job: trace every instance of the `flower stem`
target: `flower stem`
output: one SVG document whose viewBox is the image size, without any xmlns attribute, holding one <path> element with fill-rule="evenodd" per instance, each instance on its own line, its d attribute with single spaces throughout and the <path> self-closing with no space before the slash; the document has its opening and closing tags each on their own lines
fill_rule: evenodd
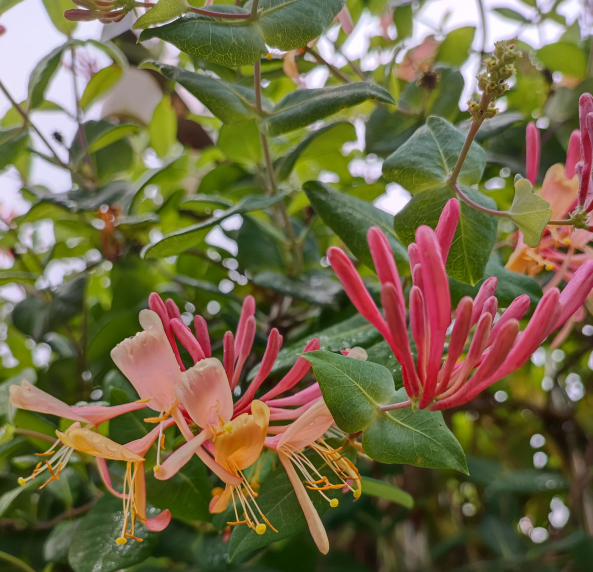
<svg viewBox="0 0 593 572">
<path fill-rule="evenodd" d="M 198 14 L 222 19 L 237 20 L 244 20 L 249 19 L 253 16 L 251 14 L 235 13 L 223 13 L 205 9 L 202 8 L 190 7 L 191 11 Z"/>
<path fill-rule="evenodd" d="M 278 204 L 283 226 L 288 238 L 292 252 L 292 274 L 296 275 L 300 274 L 303 262 L 301 246 L 298 242 L 295 232 L 286 208 L 285 202 L 282 200 Z M 276 176 L 267 138 L 266 135 L 260 132 L 260 138 L 264 155 L 266 170 L 268 181 L 268 193 L 273 196 L 278 192 Z M 261 59 L 254 64 L 254 77 L 255 99 L 256 110 L 259 116 L 262 112 L 261 79 Z"/>
<path fill-rule="evenodd" d="M 4 560 L 25 571 L 26 572 L 36 572 L 33 568 L 26 563 L 20 559 L 12 555 L 2 551 L 0 551 L 0 560 Z"/>
</svg>

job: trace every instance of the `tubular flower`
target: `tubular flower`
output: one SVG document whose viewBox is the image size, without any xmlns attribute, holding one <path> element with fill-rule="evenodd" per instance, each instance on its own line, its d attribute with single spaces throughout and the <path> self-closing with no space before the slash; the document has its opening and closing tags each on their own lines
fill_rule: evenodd
<svg viewBox="0 0 593 572">
<path fill-rule="evenodd" d="M 333 424 L 334 420 L 322 398 L 321 398 L 280 435 L 266 439 L 266 446 L 276 450 L 291 482 L 306 519 L 313 538 L 320 551 L 325 554 L 329 551 L 329 543 L 327 535 L 318 513 L 305 489 L 318 491 L 331 507 L 338 507 L 338 498 L 330 499 L 324 492 L 335 489 L 344 489 L 351 490 L 356 498 L 360 498 L 361 490 L 360 475 L 352 462 L 340 454 L 340 449 L 334 449 L 325 442 L 323 437 Z M 303 452 L 307 448 L 316 452 L 333 472 L 337 480 L 337 484 L 330 481 L 328 477 L 323 475 Z M 304 479 L 304 485 L 296 470 L 300 472 Z"/>
<path fill-rule="evenodd" d="M 171 518 L 171 513 L 167 509 L 152 519 L 148 519 L 146 513 L 146 488 L 144 472 L 144 458 L 129 448 L 113 441 L 86 427 L 82 427 L 80 422 L 76 422 L 64 432 L 56 431 L 57 441 L 45 452 L 37 455 L 46 460 L 38 463 L 31 476 L 25 479 L 21 477 L 18 482 L 23 486 L 28 481 L 33 479 L 46 470 L 50 473 L 50 477 L 40 488 L 44 487 L 53 480 L 59 480 L 61 471 L 65 468 L 74 451 L 90 455 L 102 460 L 122 461 L 126 463 L 126 471 L 124 481 L 123 492 L 119 495 L 123 500 L 124 520 L 120 537 L 115 541 L 121 545 L 126 544 L 128 538 L 142 543 L 142 539 L 134 535 L 136 520 L 140 519 L 150 530 L 159 531 L 167 526 Z M 60 448 L 56 452 L 56 447 L 61 444 Z"/>
<path fill-rule="evenodd" d="M 69 20 L 74 21 L 89 21 L 98 20 L 102 23 L 113 23 L 121 21 L 127 13 L 134 9 L 137 4 L 135 1 L 119 0 L 72 0 L 75 4 L 83 9 L 69 9 L 64 12 L 64 17 Z"/>
<path fill-rule="evenodd" d="M 541 299 L 526 329 L 519 334 L 519 321 L 529 307 L 529 297 L 524 295 L 517 297 L 496 322 L 498 299 L 494 296 L 498 280 L 493 277 L 484 282 L 475 298 L 465 297 L 458 304 L 453 325 L 451 318 L 452 309 L 445 264 L 459 217 L 459 203 L 454 198 L 446 204 L 435 232 L 425 225 L 416 229 L 416 241 L 408 247 L 413 280 L 408 302 L 411 330 L 417 349 L 416 359 L 412 354 L 408 338 L 405 301 L 395 261 L 387 239 L 379 227 L 369 229 L 368 242 L 381 285 L 382 315 L 351 261 L 341 249 L 333 247 L 328 250 L 329 261 L 351 300 L 360 313 L 376 327 L 388 343 L 402 369 L 404 385 L 410 399 L 402 403 L 382 406 L 383 410 L 414 406 L 423 409 L 440 410 L 458 406 L 471 400 L 481 391 L 523 365 L 549 334 L 563 325 L 579 308 L 593 287 L 593 261 L 588 261 L 577 270 L 562 294 L 555 288 L 550 288 Z M 442 355 L 448 337 L 448 350 L 445 360 Z M 464 360 L 459 359 L 469 344 Z"/>
</svg>

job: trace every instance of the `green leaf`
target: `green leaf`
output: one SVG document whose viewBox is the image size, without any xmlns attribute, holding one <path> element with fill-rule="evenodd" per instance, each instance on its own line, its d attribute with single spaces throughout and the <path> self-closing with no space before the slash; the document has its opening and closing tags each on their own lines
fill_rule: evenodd
<svg viewBox="0 0 593 572">
<path fill-rule="evenodd" d="M 463 283 L 473 285 L 482 279 L 487 262 L 495 243 L 497 227 L 497 217 L 483 213 L 460 201 L 460 218 L 446 264 L 446 271 L 449 276 Z M 418 194 L 394 217 L 395 232 L 400 241 L 406 246 L 415 241 L 415 232 L 419 225 L 428 225 L 435 230 L 440 215 L 446 203 L 453 197 L 447 186 Z M 481 194 L 470 187 L 461 187 L 471 200 L 487 208 L 496 209 L 496 204 L 492 199 Z"/>
<path fill-rule="evenodd" d="M 141 522 L 137 521 L 135 529 L 135 535 L 144 541 L 129 540 L 125 545 L 118 545 L 115 540 L 120 537 L 124 520 L 124 515 L 122 509 L 122 501 L 110 495 L 104 495 L 86 515 L 72 537 L 68 558 L 70 566 L 77 572 L 113 572 L 142 562 L 151 555 L 158 543 L 159 534 L 148 531 Z M 153 517 L 157 514 L 155 509 L 148 508 L 146 516 Z"/>
<path fill-rule="evenodd" d="M 386 368 L 377 364 L 350 358 L 329 352 L 315 351 L 301 355 L 311 363 L 325 401 L 337 425 L 348 434 L 363 431 L 363 448 L 372 459 L 384 463 L 396 463 L 428 468 L 448 468 L 467 473 L 465 456 L 460 445 L 446 426 L 440 412 L 414 411 L 410 408 L 381 412 L 378 406 L 401 402 L 408 399 L 404 389 L 395 392 L 392 375 Z"/>
<path fill-rule="evenodd" d="M 290 174 L 299 160 L 319 160 L 320 157 L 336 151 L 337 143 L 341 146 L 344 142 L 356 140 L 356 132 L 354 126 L 348 122 L 336 122 L 318 129 L 306 137 L 292 150 L 278 161 L 278 180 L 285 180 Z"/>
<path fill-rule="evenodd" d="M 14 500 L 23 492 L 28 489 L 33 488 L 33 481 L 30 481 L 27 485 L 23 486 L 19 486 L 6 492 L 0 496 L 0 517 L 2 517 L 10 507 Z"/>
<path fill-rule="evenodd" d="M 410 494 L 395 486 L 380 480 L 375 479 L 368 477 L 362 477 L 362 489 L 364 494 L 387 500 L 401 505 L 409 509 L 413 508 L 414 504 L 414 499 Z"/>
<path fill-rule="evenodd" d="M 450 31 L 439 47 L 436 58 L 436 62 L 440 62 L 448 64 L 452 66 L 459 67 L 468 57 L 475 34 L 475 27 L 463 27 Z"/>
<path fill-rule="evenodd" d="M 370 203 L 344 193 L 337 191 L 330 186 L 316 181 L 309 181 L 302 187 L 316 212 L 331 229 L 342 239 L 355 256 L 373 270 L 374 266 L 367 241 L 367 234 L 370 227 L 377 226 L 381 228 L 387 236 L 397 262 L 408 264 L 407 251 L 397 238 L 393 229 L 393 216 L 375 207 Z M 406 271 L 405 267 L 401 269 L 402 273 Z"/>
<path fill-rule="evenodd" d="M 56 29 L 65 35 L 70 36 L 76 27 L 77 23 L 66 19 L 63 13 L 67 10 L 76 8 L 75 4 L 70 0 L 42 0 L 47 13 Z"/>
<path fill-rule="evenodd" d="M 415 132 L 409 140 L 385 160 L 383 167 L 383 175 L 389 182 L 397 182 L 413 194 L 419 193 L 442 186 L 447 180 L 458 159 L 466 138 L 464 134 L 443 118 L 432 116 L 427 119 L 426 124 Z M 472 144 L 458 178 L 459 183 L 468 185 L 477 184 L 481 179 L 486 163 L 486 153 L 478 144 Z"/>
<path fill-rule="evenodd" d="M 149 125 L 149 130 L 151 145 L 159 157 L 163 157 L 167 155 L 172 145 L 177 139 L 177 115 L 172 106 L 170 96 L 165 95 L 161 101 L 156 107 L 151 121 Z"/>
<path fill-rule="evenodd" d="M 391 111 L 384 107 L 377 107 L 367 120 L 365 132 L 365 145 L 367 153 L 375 153 L 384 156 L 392 153 L 405 143 L 422 124 L 420 120 L 416 114 L 405 113 L 399 110 Z"/>
<path fill-rule="evenodd" d="M 39 341 L 47 331 L 55 330 L 67 322 L 81 311 L 83 304 L 87 277 L 80 275 L 60 285 L 53 293 L 52 299 L 48 301 L 34 296 L 27 297 L 15 306 L 12 316 L 13 323 L 17 329 L 26 334 L 31 336 L 34 340 Z"/>
<path fill-rule="evenodd" d="M 7 11 L 11 8 L 20 3 L 23 0 L 0 0 L 0 15 Z"/>
<path fill-rule="evenodd" d="M 0 131 L 0 173 L 11 165 L 15 164 L 26 150 L 29 137 L 28 131 L 19 127 L 8 129 Z"/>
<path fill-rule="evenodd" d="M 11 419 L 11 410 L 14 410 L 10 403 L 10 387 L 13 385 L 20 385 L 25 379 L 34 385 L 37 381 L 37 372 L 32 368 L 26 368 L 12 377 L 3 381 L 0 385 L 0 424 L 8 423 Z"/>
<path fill-rule="evenodd" d="M 316 304 L 324 306 L 329 306 L 336 305 L 342 296 L 343 290 L 340 283 L 325 274 L 319 273 L 307 275 L 303 275 L 298 278 L 291 278 L 277 272 L 267 271 L 256 275 L 253 282 L 257 286 L 275 291 L 288 296 L 306 301 L 312 304 Z"/>
<path fill-rule="evenodd" d="M 268 136 L 274 136 L 301 128 L 332 115 L 343 109 L 355 106 L 369 99 L 395 105 L 395 100 L 385 89 L 375 84 L 367 82 L 356 82 L 351 84 L 315 89 L 310 89 L 293 91 L 281 100 L 274 108 L 273 112 L 262 120 L 260 124 L 260 130 Z"/>
<path fill-rule="evenodd" d="M 179 254 L 201 243 L 210 228 L 218 224 L 227 218 L 236 214 L 242 214 L 254 211 L 263 210 L 284 199 L 284 195 L 279 194 L 272 196 L 263 196 L 253 195 L 247 196 L 242 199 L 232 207 L 223 212 L 195 225 L 188 227 L 164 237 L 159 242 L 147 245 L 142 252 L 143 258 L 159 258 Z"/>
<path fill-rule="evenodd" d="M 85 88 L 80 100 L 80 107 L 85 110 L 98 99 L 106 94 L 118 83 L 122 76 L 123 70 L 121 66 L 117 64 L 113 64 L 102 69 L 93 75 Z"/>
<path fill-rule="evenodd" d="M 261 0 L 258 6 L 259 22 L 266 44 L 284 51 L 288 51 L 306 46 L 310 41 L 319 37 L 331 24 L 344 5 L 346 0 L 325 0 L 321 3 L 317 0 Z M 246 10 L 251 10 L 252 0 L 245 5 Z"/>
<path fill-rule="evenodd" d="M 583 51 L 576 45 L 568 42 L 559 42 L 544 46 L 536 52 L 537 57 L 541 62 L 545 66 L 552 71 L 557 71 L 567 76 L 579 79 L 583 79 L 586 75 L 587 69 L 587 57 Z"/>
<path fill-rule="evenodd" d="M 171 20 L 187 12 L 188 8 L 188 4 L 186 0 L 158 0 L 155 6 L 138 18 L 132 27 L 134 29 L 144 29 L 149 27 L 149 26 Z"/>
<path fill-rule="evenodd" d="M 240 123 L 232 125 L 223 125 L 219 133 L 217 144 L 221 151 L 232 161 L 243 164 L 261 164 L 263 157 L 263 153 L 259 133 L 255 119 L 251 119 Z"/>
<path fill-rule="evenodd" d="M 201 74 L 189 72 L 180 68 L 156 62 L 147 62 L 140 67 L 144 68 L 153 69 L 159 72 L 168 79 L 178 83 L 198 99 L 217 117 L 224 123 L 236 123 L 250 119 L 255 116 L 255 93 L 253 89 L 239 85 L 232 84 Z"/>
<path fill-rule="evenodd" d="M 209 504 L 212 497 L 212 485 L 205 465 L 195 455 L 174 477 L 166 481 L 157 480 L 152 471 L 147 472 L 146 477 L 148 496 L 148 501 L 158 508 L 169 509 L 174 518 L 190 521 L 210 521 Z"/>
<path fill-rule="evenodd" d="M 182 17 L 168 24 L 158 27 L 145 30 L 140 35 L 139 41 L 144 41 L 151 38 L 159 38 L 170 43 L 191 56 L 215 63 L 231 67 L 253 64 L 268 53 L 265 43 L 260 30 L 256 22 L 251 20 L 237 19 L 232 20 L 194 14 L 190 14 Z M 238 14 L 248 14 L 246 10 L 240 7 L 225 5 L 217 5 L 215 11 Z"/>
<path fill-rule="evenodd" d="M 484 280 L 491 277 L 496 277 L 498 280 L 495 294 L 499 301 L 499 307 L 508 307 L 514 299 L 523 294 L 529 295 L 532 304 L 537 304 L 543 295 L 541 287 L 537 281 L 531 277 L 520 274 L 507 269 L 502 264 L 498 255 L 494 253 L 490 256 L 484 272 L 484 279 L 479 282 L 474 286 L 467 285 L 450 278 L 449 283 L 452 301 L 456 305 L 462 297 L 467 296 L 475 298 Z"/>
<path fill-rule="evenodd" d="M 523 23 L 529 23 L 529 20 L 520 13 L 514 10 L 507 8 L 502 7 L 500 8 L 493 8 L 492 11 L 496 13 L 505 18 L 517 21 Z"/>
<path fill-rule="evenodd" d="M 552 215 L 549 203 L 544 199 L 535 193 L 531 184 L 528 180 L 523 178 L 518 181 L 515 185 L 515 194 L 514 199 L 509 211 L 509 217 L 523 233 L 526 244 L 533 248 L 537 247 L 540 241 L 543 232 Z"/>
<path fill-rule="evenodd" d="M 278 531 L 277 534 L 268 527 L 264 535 L 259 535 L 254 531 L 245 526 L 239 526 L 234 528 L 229 544 L 229 558 L 232 560 L 243 554 L 293 535 L 306 528 L 307 524 L 303 513 L 291 483 L 283 467 L 279 466 L 265 481 L 258 493 L 257 503 L 263 513 L 269 521 Z M 321 474 L 334 482 L 336 477 L 332 470 L 316 455 L 306 454 Z M 315 508 L 321 516 L 329 509 L 329 503 L 317 492 L 307 490 Z M 327 496 L 331 499 L 341 494 L 339 491 L 326 491 Z"/>
<path fill-rule="evenodd" d="M 29 109 L 34 109 L 38 107 L 43 103 L 45 94 L 51 80 L 58 69 L 60 64 L 62 55 L 66 46 L 62 45 L 56 48 L 37 63 L 29 78 L 28 89 L 28 97 Z"/>
<path fill-rule="evenodd" d="M 103 124 L 100 129 L 92 133 L 92 137 L 88 138 L 88 148 L 90 153 L 94 153 L 140 130 L 136 124 L 124 124 L 116 125 L 110 124 L 104 125 L 108 122 L 99 122 Z"/>
</svg>

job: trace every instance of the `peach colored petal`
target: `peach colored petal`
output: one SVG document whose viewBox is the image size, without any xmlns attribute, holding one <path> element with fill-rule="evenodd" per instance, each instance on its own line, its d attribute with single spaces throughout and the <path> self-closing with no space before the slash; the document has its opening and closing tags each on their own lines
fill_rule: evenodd
<svg viewBox="0 0 593 572">
<path fill-rule="evenodd" d="M 186 465 L 201 446 L 204 441 L 212 435 L 211 430 L 205 430 L 193 438 L 180 447 L 171 454 L 157 470 L 155 467 L 155 477 L 159 480 L 168 480 Z"/>
<path fill-rule="evenodd" d="M 278 450 L 284 449 L 288 452 L 299 450 L 309 445 L 324 435 L 334 422 L 333 418 L 323 399 L 321 397 L 317 402 L 304 413 L 283 433 L 281 438 L 278 443 Z"/>
<path fill-rule="evenodd" d="M 233 413 L 233 400 L 231 391 L 225 371 L 220 361 L 215 358 L 205 358 L 181 374 L 181 378 L 175 386 L 175 393 L 177 398 L 187 411 L 195 423 L 204 429 L 209 425 L 218 425 L 220 416 L 224 421 L 230 420 Z"/>
<path fill-rule="evenodd" d="M 105 459 L 129 462 L 139 462 L 144 461 L 144 458 L 123 446 L 100 434 L 87 428 L 82 428 L 79 424 L 75 423 L 68 428 L 65 432 L 56 431 L 56 435 L 59 437 L 63 444 L 76 450 L 93 456 Z"/>
<path fill-rule="evenodd" d="M 543 198 L 550 203 L 550 207 L 552 211 L 552 219 L 563 219 L 577 199 L 578 195 L 579 185 L 578 178 L 574 177 L 570 179 L 567 178 L 564 166 L 558 163 L 550 167 L 546 173 L 542 187 L 539 194 Z"/>
<path fill-rule="evenodd" d="M 87 419 L 77 413 L 65 403 L 36 387 L 26 380 L 19 385 L 12 385 L 10 388 L 10 401 L 12 405 L 18 408 L 41 413 L 53 415 L 72 420 L 86 423 Z"/>
<path fill-rule="evenodd" d="M 165 333 L 163 326 L 158 314 L 150 310 L 141 310 L 140 315 L 140 322 L 144 330 L 133 337 L 125 340 L 116 346 L 111 353 L 112 359 L 125 376 L 129 379 L 142 399 L 152 399 L 147 405 L 156 411 L 164 411 L 170 409 L 175 401 L 174 389 L 181 376 L 181 371 L 175 357 Z"/>
<path fill-rule="evenodd" d="M 293 487 L 296 495 L 305 517 L 312 536 L 318 548 L 323 554 L 327 554 L 329 550 L 329 541 L 324 526 L 305 488 L 291 462 L 288 456 L 279 451 L 279 459 L 285 469 Z"/>
<path fill-rule="evenodd" d="M 144 469 L 144 464 L 142 464 L 136 468 L 135 477 L 136 499 L 136 508 L 140 519 L 144 522 L 148 529 L 154 532 L 159 532 L 165 529 L 171 521 L 172 515 L 168 509 L 162 510 L 159 514 L 152 518 L 147 518 L 146 503 L 146 481 Z"/>
<path fill-rule="evenodd" d="M 232 497 L 232 489 L 228 484 L 224 490 L 222 494 L 217 496 L 212 499 L 209 509 L 212 514 L 220 513 L 225 511 Z"/>
</svg>

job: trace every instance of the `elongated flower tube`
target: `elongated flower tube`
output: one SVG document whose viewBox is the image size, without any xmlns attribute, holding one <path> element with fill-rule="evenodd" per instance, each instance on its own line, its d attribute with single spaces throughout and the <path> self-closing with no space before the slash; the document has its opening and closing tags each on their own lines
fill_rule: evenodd
<svg viewBox="0 0 593 572">
<path fill-rule="evenodd" d="M 527 169 L 526 173 L 526 177 L 532 185 L 536 184 L 537 177 L 539 169 L 541 149 L 541 140 L 539 130 L 534 122 L 530 122 L 527 126 L 526 137 L 526 165 Z"/>
<path fill-rule="evenodd" d="M 474 398 L 479 392 L 523 365 L 550 333 L 559 328 L 577 311 L 593 287 L 593 261 L 588 261 L 577 270 L 562 294 L 555 288 L 549 289 L 539 303 L 525 331 L 519 334 L 519 322 L 529 307 L 529 296 L 518 296 L 499 319 L 495 320 L 498 304 L 495 294 L 496 278 L 485 280 L 474 300 L 469 297 L 462 299 L 457 308 L 454 325 L 451 329 L 451 303 L 442 245 L 448 250 L 449 238 L 442 244 L 436 232 L 425 225 L 416 230 L 416 242 L 409 247 L 413 281 L 408 304 L 412 335 L 417 349 L 417 356 L 412 354 L 408 340 L 406 318 L 401 308 L 406 306 L 400 289 L 393 284 L 393 272 L 378 272 L 382 287 L 381 294 L 384 316 L 380 312 L 348 257 L 340 249 L 333 247 L 328 250 L 329 261 L 355 306 L 385 337 L 402 369 L 404 385 L 410 399 L 403 403 L 381 406 L 382 411 L 411 406 L 423 409 L 439 410 L 458 406 Z M 452 199 L 442 213 L 448 225 L 456 226 L 459 211 L 456 199 Z M 376 228 L 369 231 L 369 245 L 377 242 L 376 234 L 381 231 Z M 448 354 L 443 360 L 448 336 Z M 442 218 L 438 225 L 442 228 L 445 222 Z M 440 236 L 451 236 L 450 230 Z"/>
<path fill-rule="evenodd" d="M 302 509 L 312 536 L 319 550 L 325 554 L 329 551 L 329 543 L 326 531 L 306 489 L 317 491 L 333 508 L 338 506 L 338 499 L 328 497 L 325 492 L 336 489 L 352 490 L 356 499 L 361 495 L 361 482 L 359 473 L 350 460 L 340 455 L 339 449 L 334 449 L 324 441 L 323 436 L 334 423 L 333 417 L 321 397 L 312 406 L 280 435 L 266 439 L 266 446 L 276 450 L 290 480 Z M 304 454 L 305 448 L 314 451 L 333 472 L 335 476 L 333 482 L 318 469 L 309 457 Z M 304 483 L 297 474 L 301 473 Z"/>
</svg>

